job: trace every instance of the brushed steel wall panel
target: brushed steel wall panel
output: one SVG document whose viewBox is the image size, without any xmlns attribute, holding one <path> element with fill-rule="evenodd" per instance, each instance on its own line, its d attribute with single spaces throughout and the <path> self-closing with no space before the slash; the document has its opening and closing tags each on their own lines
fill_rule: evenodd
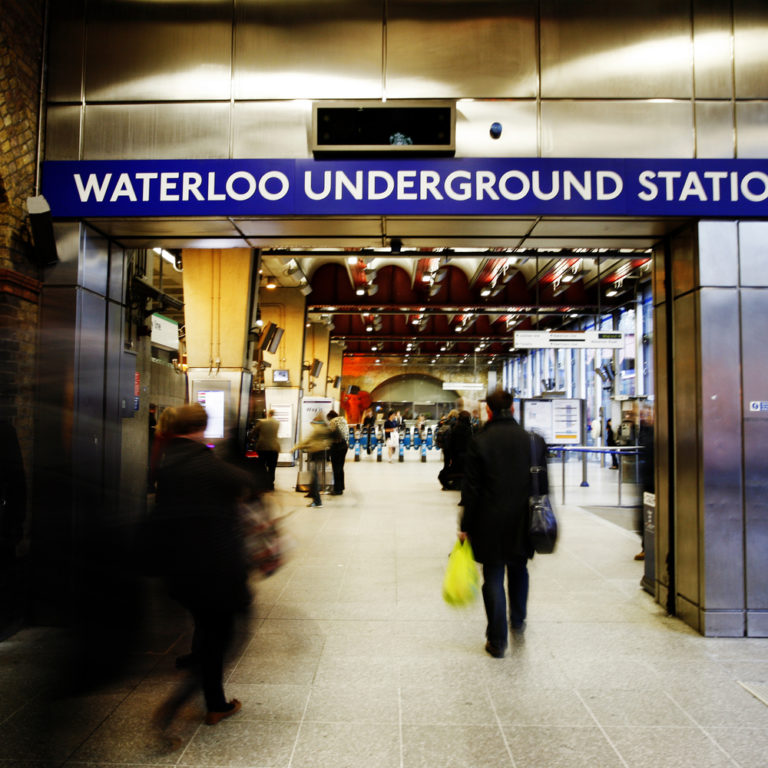
<svg viewBox="0 0 768 768">
<path fill-rule="evenodd" d="M 387 8 L 386 93 L 388 98 L 455 98 L 471 96 L 482 98 L 534 98 L 537 92 L 536 3 L 530 0 L 389 0 Z"/>
<path fill-rule="evenodd" d="M 723 98 L 730 99 L 733 95 L 733 56 L 732 21 L 729 5 L 719 0 L 693 0 L 694 61 L 695 91 L 697 98 L 710 99 Z"/>
<path fill-rule="evenodd" d="M 108 239 L 89 228 L 84 227 L 81 249 L 81 263 L 79 273 L 79 284 L 88 290 L 101 296 L 107 296 L 107 284 L 110 256 Z"/>
<path fill-rule="evenodd" d="M 85 93 L 87 101 L 144 101 L 227 100 L 231 97 L 232 0 L 194 0 L 190 2 L 116 2 L 112 0 L 90 0 L 88 9 L 89 17 L 87 33 L 85 74 Z"/>
<path fill-rule="evenodd" d="M 655 547 L 656 579 L 658 583 L 669 586 L 669 576 L 667 561 L 670 545 L 669 514 L 669 490 L 675 479 L 670 462 L 670 446 L 669 421 L 671 404 L 668 398 L 668 381 L 667 350 L 671 341 L 668 337 L 667 316 L 667 308 L 665 303 L 656 303 L 654 310 L 654 333 L 653 344 L 654 366 L 654 419 L 656 490 L 656 520 Z"/>
<path fill-rule="evenodd" d="M 237 13 L 234 76 L 235 99 L 337 98 L 382 98 L 382 3 L 377 0 L 241 0 L 237 4 Z"/>
<path fill-rule="evenodd" d="M 676 575 L 677 593 L 695 605 L 701 605 L 700 594 L 700 570 L 702 566 L 699 549 L 703 532 L 700 526 L 699 513 L 699 487 L 700 457 L 698 427 L 699 423 L 699 379 L 696 296 L 690 293 L 674 300 L 673 312 L 674 332 L 673 350 L 674 370 L 673 413 L 675 437 L 674 480 Z"/>
<path fill-rule="evenodd" d="M 69 105 L 63 106 L 54 106 L 48 105 L 45 130 L 45 160 L 78 160 L 80 147 L 81 113 L 82 107 Z"/>
<path fill-rule="evenodd" d="M 734 50 L 735 94 L 738 99 L 766 98 L 766 82 L 768 78 L 768 47 L 765 43 L 768 33 L 768 8 L 763 0 L 734 0 Z"/>
<path fill-rule="evenodd" d="M 696 134 L 696 157 L 701 159 L 712 158 L 721 158 L 730 159 L 735 156 L 735 133 L 734 110 L 733 105 L 729 102 L 719 102 L 695 101 Z"/>
<path fill-rule="evenodd" d="M 456 157 L 536 157 L 538 153 L 538 108 L 535 101 L 461 100 L 456 104 Z M 490 127 L 495 121 L 502 124 L 502 134 L 497 140 L 490 137 Z"/>
<path fill-rule="evenodd" d="M 741 364 L 739 303 L 738 290 L 734 288 L 702 288 L 698 291 L 700 334 L 701 408 L 700 436 L 701 454 L 701 513 L 703 517 L 703 565 L 705 577 L 702 594 L 702 607 L 706 609 L 742 609 L 744 605 L 744 574 L 741 401 L 740 394 Z"/>
<path fill-rule="evenodd" d="M 75 518 L 77 535 L 85 535 L 88 522 L 94 524 L 94 520 L 86 521 L 87 515 L 101 509 L 103 474 L 105 378 L 106 300 L 86 290 L 78 290 L 78 328 L 74 388 L 73 455 L 78 459 L 72 463 L 76 480 L 75 493 Z"/>
<path fill-rule="evenodd" d="M 768 122 L 768 101 L 756 101 L 752 102 L 736 102 L 736 149 L 738 158 L 756 158 L 761 159 L 765 158 L 766 152 L 765 127 Z"/>
<path fill-rule="evenodd" d="M 49 3 L 47 70 L 46 97 L 52 101 L 68 101 L 80 102 L 82 98 L 82 67 L 85 39 L 85 0 L 70 0 L 66 2 Z"/>
<path fill-rule="evenodd" d="M 734 287 L 738 285 L 739 277 L 738 229 L 736 221 L 701 221 L 698 225 L 698 283 L 702 286 L 725 286 Z"/>
<path fill-rule="evenodd" d="M 694 153 L 693 111 L 690 102 L 606 101 L 543 101 L 541 105 L 542 139 L 541 156 L 548 157 L 658 157 L 692 158 Z"/>
<path fill-rule="evenodd" d="M 125 250 L 117 243 L 111 241 L 109 255 L 109 271 L 108 298 L 114 302 L 123 303 L 124 297 L 125 260 L 126 258 Z"/>
<path fill-rule="evenodd" d="M 221 104 L 205 104 L 87 105 L 85 114 L 83 160 L 120 159 L 133 159 L 177 158 L 182 159 L 211 158 L 225 158 L 229 156 L 230 103 Z"/>
<path fill-rule="evenodd" d="M 233 158 L 307 158 L 312 156 L 309 148 L 312 126 L 312 106 L 310 101 L 283 101 L 279 102 L 257 102 L 235 103 L 233 114 Z"/>
<path fill-rule="evenodd" d="M 80 257 L 82 225 L 78 223 L 66 222 L 54 222 L 53 226 L 59 260 L 52 266 L 45 269 L 45 284 L 52 285 L 77 285 L 80 266 Z"/>
<path fill-rule="evenodd" d="M 741 221 L 739 225 L 740 279 L 741 285 L 745 287 L 768 287 L 768 223 L 760 221 Z"/>
<path fill-rule="evenodd" d="M 768 378 L 768 357 L 765 352 L 765 341 L 768 337 L 768 296 L 765 289 L 742 289 L 742 326 L 745 330 L 742 341 L 743 392 L 744 410 L 744 478 L 747 608 L 755 610 L 768 610 L 768 579 L 764 578 L 768 570 L 768 473 L 765 468 L 768 455 L 768 414 L 761 412 L 751 412 L 748 405 L 752 401 L 766 399 L 766 382 Z"/>
<path fill-rule="evenodd" d="M 613 0 L 594 0 L 587 4 L 577 0 L 541 0 L 541 98 L 689 98 L 693 92 L 692 53 L 692 37 L 689 0 L 628 0 L 618 3 Z"/>
<path fill-rule="evenodd" d="M 654 250 L 654 256 L 652 276 L 653 292 L 653 299 L 654 305 L 659 305 L 667 301 L 666 277 L 670 264 L 667 254 L 667 246 L 665 242 L 657 246 Z"/>
<path fill-rule="evenodd" d="M 676 298 L 693 290 L 696 283 L 695 232 L 689 228 L 673 238 L 670 247 L 670 267 L 672 271 L 671 277 L 673 297 Z"/>
</svg>

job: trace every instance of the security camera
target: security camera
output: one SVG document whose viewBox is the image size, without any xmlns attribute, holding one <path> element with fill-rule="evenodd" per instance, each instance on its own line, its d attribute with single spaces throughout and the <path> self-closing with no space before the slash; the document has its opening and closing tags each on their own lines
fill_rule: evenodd
<svg viewBox="0 0 768 768">
<path fill-rule="evenodd" d="M 497 122 L 493 122 L 490 128 L 490 134 L 491 138 L 496 139 L 501 138 L 503 128 L 501 123 Z"/>
</svg>

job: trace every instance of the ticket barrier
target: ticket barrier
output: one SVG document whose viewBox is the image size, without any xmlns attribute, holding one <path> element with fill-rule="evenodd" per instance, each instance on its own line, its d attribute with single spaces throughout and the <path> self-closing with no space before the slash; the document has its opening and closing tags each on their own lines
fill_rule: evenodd
<svg viewBox="0 0 768 768">
<path fill-rule="evenodd" d="M 433 432 L 432 427 L 428 427 L 427 431 L 426 440 L 426 448 L 430 451 L 433 447 Z"/>
<path fill-rule="evenodd" d="M 426 463 L 427 459 L 427 452 L 426 454 L 427 448 L 426 443 L 422 442 L 420 451 L 421 453 L 421 461 L 422 463 Z"/>
<path fill-rule="evenodd" d="M 411 429 L 406 427 L 404 430 L 401 442 L 400 444 L 406 449 L 410 449 L 411 443 Z"/>
<path fill-rule="evenodd" d="M 422 443 L 421 431 L 416 426 L 413 433 L 413 446 L 418 449 Z"/>
<path fill-rule="evenodd" d="M 378 442 L 377 446 L 376 447 L 376 460 L 377 462 L 381 462 L 383 458 L 383 453 L 382 449 L 383 447 L 381 442 Z"/>
<path fill-rule="evenodd" d="M 399 442 L 398 455 L 398 461 L 400 462 L 404 462 L 404 446 L 403 442 Z"/>
<path fill-rule="evenodd" d="M 361 459 L 361 441 L 358 440 L 355 444 L 354 449 L 354 461 L 358 463 Z"/>
</svg>

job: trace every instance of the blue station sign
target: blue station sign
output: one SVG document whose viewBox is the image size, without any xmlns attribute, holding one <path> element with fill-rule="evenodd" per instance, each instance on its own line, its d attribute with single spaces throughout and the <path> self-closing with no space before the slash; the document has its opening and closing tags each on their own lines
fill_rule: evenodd
<svg viewBox="0 0 768 768">
<path fill-rule="evenodd" d="M 317 160 L 263 159 L 215 160 L 49 161 L 44 163 L 42 191 L 55 218 L 244 216 L 395 215 L 515 216 L 520 215 L 754 217 L 768 217 L 768 160 L 574 159 L 537 158 Z"/>
</svg>

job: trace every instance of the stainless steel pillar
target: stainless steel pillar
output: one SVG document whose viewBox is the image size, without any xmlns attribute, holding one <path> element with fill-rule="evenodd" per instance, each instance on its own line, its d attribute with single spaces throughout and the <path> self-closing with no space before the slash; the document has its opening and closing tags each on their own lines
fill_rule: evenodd
<svg viewBox="0 0 768 768">
<path fill-rule="evenodd" d="M 658 270 L 656 302 L 657 412 L 657 599 L 666 604 L 665 590 L 674 590 L 669 603 L 685 621 L 707 636 L 768 636 L 768 589 L 762 576 L 768 566 L 768 507 L 764 466 L 768 447 L 768 411 L 761 411 L 761 403 L 768 400 L 768 357 L 765 353 L 765 340 L 768 336 L 768 222 L 701 222 L 672 239 L 663 269 Z M 668 557 L 672 567 L 668 573 L 664 565 Z"/>
</svg>

